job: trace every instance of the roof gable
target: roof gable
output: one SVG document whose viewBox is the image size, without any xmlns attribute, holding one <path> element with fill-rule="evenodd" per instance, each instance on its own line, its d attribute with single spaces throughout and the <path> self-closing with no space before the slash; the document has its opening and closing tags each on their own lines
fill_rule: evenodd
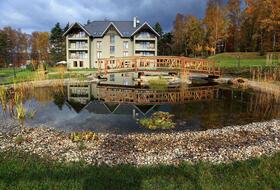
<svg viewBox="0 0 280 190">
<path fill-rule="evenodd" d="M 73 23 L 63 35 L 64 36 L 66 36 L 72 29 L 73 28 L 76 26 L 78 26 L 80 28 L 90 36 L 91 36 L 91 34 L 84 26 L 79 23 L 75 22 L 77 23 Z"/>
<path fill-rule="evenodd" d="M 103 37 L 107 31 L 108 31 L 111 26 L 114 28 L 115 28 L 115 29 L 119 34 L 122 38 L 123 36 L 121 32 L 120 32 L 118 28 L 117 28 L 113 22 L 110 22 L 110 23 L 104 31 L 103 30 L 102 37 Z"/>
<path fill-rule="evenodd" d="M 84 30 L 88 35 L 94 37 L 94 38 L 103 37 L 107 31 L 111 26 L 114 27 L 121 37 L 128 38 L 132 37 L 134 35 L 144 27 L 148 27 L 152 32 L 158 36 L 161 36 L 146 22 L 143 23 L 143 24 L 136 27 L 133 27 L 133 21 L 93 21 L 84 26 L 78 23 L 75 23 L 69 27 L 69 29 L 63 34 L 66 35 L 67 35 L 70 30 L 75 26 L 77 26 Z"/>
<path fill-rule="evenodd" d="M 153 27 L 152 27 L 146 22 L 144 22 L 141 26 L 136 29 L 132 34 L 132 37 L 134 35 L 144 27 L 146 26 L 147 27 L 152 31 L 153 31 L 153 33 L 157 35 L 159 37 L 161 36 L 155 31 Z"/>
</svg>

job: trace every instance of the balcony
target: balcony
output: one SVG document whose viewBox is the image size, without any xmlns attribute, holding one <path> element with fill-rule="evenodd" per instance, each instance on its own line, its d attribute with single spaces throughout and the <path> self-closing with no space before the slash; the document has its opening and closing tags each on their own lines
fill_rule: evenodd
<svg viewBox="0 0 280 190">
<path fill-rule="evenodd" d="M 146 45 L 136 44 L 135 46 L 135 50 L 144 51 L 155 51 L 156 47 L 155 49 L 155 44 Z"/>
<path fill-rule="evenodd" d="M 71 50 L 88 50 L 88 46 L 87 45 L 79 46 L 74 45 L 70 45 L 68 49 Z"/>
<path fill-rule="evenodd" d="M 86 40 L 89 38 L 85 35 L 87 34 L 69 34 L 68 37 L 69 40 Z"/>
<path fill-rule="evenodd" d="M 88 59 L 88 55 L 87 54 L 83 56 L 79 55 L 71 55 L 70 54 L 69 59 Z"/>
</svg>

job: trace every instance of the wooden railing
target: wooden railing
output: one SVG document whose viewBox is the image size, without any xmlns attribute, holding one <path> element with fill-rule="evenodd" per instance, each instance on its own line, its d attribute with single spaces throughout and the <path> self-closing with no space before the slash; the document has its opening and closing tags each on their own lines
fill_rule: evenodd
<svg viewBox="0 0 280 190">
<path fill-rule="evenodd" d="M 140 71 L 170 71 L 175 70 L 183 72 L 190 72 L 207 74 L 213 76 L 220 76 L 221 72 L 220 73 L 220 68 L 215 66 L 215 62 L 203 59 L 199 59 L 183 57 L 175 56 L 156 56 L 150 57 L 152 56 L 140 57 L 136 56 L 132 57 L 112 58 L 98 59 L 98 68 L 99 74 L 103 74 L 119 72 Z"/>
<path fill-rule="evenodd" d="M 184 89 L 177 88 L 173 89 L 163 90 L 141 89 L 118 87 L 99 86 L 98 89 L 99 95 L 99 99 L 106 102 L 121 103 L 143 104 L 169 104 L 184 103 L 194 101 L 210 100 L 216 98 L 218 93 L 218 88 L 214 86 L 202 87 L 192 87 Z"/>
</svg>

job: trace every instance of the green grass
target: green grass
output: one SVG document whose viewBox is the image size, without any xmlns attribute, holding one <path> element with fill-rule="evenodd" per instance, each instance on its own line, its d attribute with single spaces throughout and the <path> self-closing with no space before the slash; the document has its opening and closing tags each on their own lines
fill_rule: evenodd
<svg viewBox="0 0 280 190">
<path fill-rule="evenodd" d="M 220 67 L 225 68 L 237 67 L 238 65 L 238 57 L 240 54 L 240 67 L 262 66 L 264 66 L 266 65 L 266 56 L 261 56 L 257 53 L 221 53 L 223 54 L 218 54 L 214 56 L 209 57 L 208 59 L 216 61 L 216 62 Z M 274 62 L 277 62 L 279 60 L 274 60 Z"/>
<path fill-rule="evenodd" d="M 0 84 L 8 84 L 22 82 L 34 80 L 35 74 L 36 73 L 29 70 L 23 70 L 17 69 L 16 76 L 15 78 L 14 76 L 13 69 L 1 69 L 0 72 L 0 76 L 3 76 L 0 79 Z"/>
<path fill-rule="evenodd" d="M 14 79 L 14 74 L 13 69 L 9 69 L 0 69 L 0 85 L 7 84 L 17 83 L 21 82 L 32 81 L 36 80 L 37 73 L 36 71 L 32 71 L 27 69 L 23 70 L 19 69 L 16 69 L 16 76 Z M 64 79 L 69 78 L 77 78 L 80 80 L 85 80 L 86 78 L 84 75 L 76 71 L 72 71 L 70 72 L 66 72 L 62 75 Z M 52 70 L 48 70 L 48 73 L 46 79 L 61 79 L 61 74 L 54 69 Z"/>
<path fill-rule="evenodd" d="M 280 189 L 280 153 L 270 157 L 264 157 L 257 159 L 229 164 L 213 165 L 205 163 L 200 163 L 193 165 L 184 163 L 177 166 L 153 166 L 137 168 L 129 165 L 121 165 L 113 167 L 103 166 L 88 166 L 82 163 L 73 163 L 69 164 L 59 163 L 41 159 L 36 156 L 22 153 L 2 152 L 0 155 L 0 189 L 19 189 L 23 190 L 28 189 L 65 189 L 69 190 L 74 189 L 112 189 L 116 190 L 121 189 L 206 189 L 244 189 L 248 190 L 253 189 Z"/>
</svg>

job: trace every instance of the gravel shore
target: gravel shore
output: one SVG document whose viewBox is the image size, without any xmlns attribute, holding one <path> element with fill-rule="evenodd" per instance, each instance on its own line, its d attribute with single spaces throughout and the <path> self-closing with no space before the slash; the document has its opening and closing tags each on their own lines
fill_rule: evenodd
<svg viewBox="0 0 280 190">
<path fill-rule="evenodd" d="M 267 122 L 253 123 L 241 126 L 233 126 L 217 129 L 204 131 L 192 132 L 158 133 L 154 134 L 130 134 L 126 135 L 104 134 L 97 134 L 98 139 L 90 142 L 85 141 L 81 144 L 72 142 L 69 138 L 69 134 L 64 132 L 42 126 L 35 128 L 26 128 L 21 130 L 14 124 L 0 124 L 0 151 L 11 150 L 19 150 L 40 155 L 42 157 L 53 160 L 68 162 L 85 161 L 90 164 L 105 164 L 109 165 L 124 164 L 130 164 L 138 166 L 144 165 L 159 164 L 176 165 L 183 161 L 194 163 L 200 161 L 204 161 L 211 162 L 215 164 L 222 163 L 226 163 L 238 160 L 244 160 L 265 155 L 270 155 L 276 152 L 280 151 L 280 120 L 274 120 Z M 22 136 L 25 140 L 21 143 L 16 143 L 17 136 Z"/>
</svg>

